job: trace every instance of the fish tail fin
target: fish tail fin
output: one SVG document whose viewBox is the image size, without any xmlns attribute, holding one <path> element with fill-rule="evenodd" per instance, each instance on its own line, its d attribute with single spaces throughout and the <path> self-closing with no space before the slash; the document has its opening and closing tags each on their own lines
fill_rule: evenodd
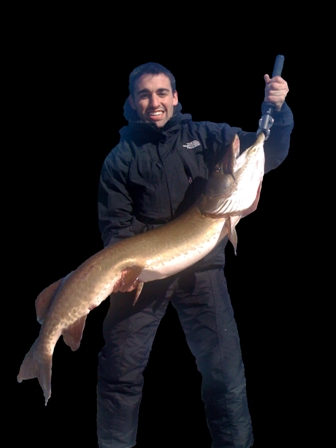
<svg viewBox="0 0 336 448">
<path fill-rule="evenodd" d="M 44 354 L 42 358 L 36 360 L 35 353 L 36 351 L 37 339 L 26 355 L 20 367 L 19 373 L 17 376 L 17 380 L 20 384 L 24 380 L 30 379 L 37 378 L 40 385 L 43 391 L 46 406 L 51 394 L 51 376 L 52 360 L 52 356 L 48 354 Z"/>
</svg>

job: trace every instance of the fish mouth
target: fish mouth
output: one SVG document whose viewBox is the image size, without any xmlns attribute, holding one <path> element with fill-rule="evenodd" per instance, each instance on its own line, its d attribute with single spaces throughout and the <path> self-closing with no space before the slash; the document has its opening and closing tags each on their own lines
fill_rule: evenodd
<svg viewBox="0 0 336 448">
<path fill-rule="evenodd" d="M 225 153 L 223 159 L 217 164 L 208 180 L 203 202 L 200 203 L 199 207 L 202 213 L 213 216 L 222 216 L 230 214 L 234 215 L 243 213 L 245 209 L 252 210 L 252 205 L 255 209 L 259 199 L 261 184 L 264 172 L 264 160 L 263 137 L 258 137 L 255 143 L 244 151 L 240 153 L 234 143 L 232 145 L 229 151 Z"/>
</svg>

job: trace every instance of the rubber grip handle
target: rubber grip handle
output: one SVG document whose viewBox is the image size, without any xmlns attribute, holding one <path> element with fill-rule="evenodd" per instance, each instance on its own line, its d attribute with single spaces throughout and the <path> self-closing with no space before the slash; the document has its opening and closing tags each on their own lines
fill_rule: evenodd
<svg viewBox="0 0 336 448">
<path fill-rule="evenodd" d="M 282 55 L 277 55 L 276 59 L 275 60 L 274 66 L 272 74 L 272 77 L 277 76 L 281 76 L 282 71 L 284 63 L 284 56 Z"/>
<path fill-rule="evenodd" d="M 272 116 L 276 109 L 275 104 L 266 102 L 268 103 L 264 103 L 264 107 L 267 109 L 262 108 L 265 112 L 259 121 L 259 128 L 258 133 L 262 131 L 266 135 L 265 139 L 269 138 L 270 129 L 273 124 L 274 120 Z M 284 55 L 277 55 L 275 61 L 272 74 L 272 78 L 276 76 L 281 76 L 284 63 Z"/>
</svg>

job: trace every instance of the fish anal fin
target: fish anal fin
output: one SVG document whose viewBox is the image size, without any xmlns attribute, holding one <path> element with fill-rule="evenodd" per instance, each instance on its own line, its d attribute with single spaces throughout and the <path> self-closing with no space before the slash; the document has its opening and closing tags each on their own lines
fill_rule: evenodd
<svg viewBox="0 0 336 448">
<path fill-rule="evenodd" d="M 68 327 L 62 331 L 63 338 L 65 343 L 70 347 L 72 351 L 76 351 L 79 348 L 83 333 L 86 321 L 87 314 L 86 316 L 83 316 L 75 322 Z"/>
</svg>

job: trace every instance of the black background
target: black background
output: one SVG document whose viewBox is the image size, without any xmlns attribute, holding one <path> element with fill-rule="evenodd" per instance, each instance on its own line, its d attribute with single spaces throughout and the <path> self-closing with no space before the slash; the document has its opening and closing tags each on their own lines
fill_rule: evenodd
<svg viewBox="0 0 336 448">
<path fill-rule="evenodd" d="M 303 88 L 300 82 L 305 57 L 282 23 L 281 31 L 266 32 L 264 20 L 244 25 L 235 17 L 207 22 L 175 20 L 171 11 L 167 17 L 143 21 L 135 29 L 125 17 L 120 17 L 120 33 L 117 25 L 93 18 L 65 20 L 52 21 L 48 15 L 43 23 L 35 20 L 31 26 L 17 27 L 18 40 L 10 39 L 10 62 L 7 67 L 9 103 L 7 119 L 9 136 L 5 168 L 5 198 L 8 208 L 4 224 L 8 227 L 6 246 L 9 250 L 6 280 L 10 286 L 8 322 L 5 339 L 9 362 L 5 363 L 8 374 L 8 425 L 15 423 L 12 446 L 96 447 L 96 383 L 97 355 L 103 343 L 101 329 L 108 303 L 104 302 L 88 316 L 82 344 L 77 352 L 73 352 L 59 339 L 53 357 L 52 395 L 46 408 L 42 391 L 36 379 L 17 384 L 16 378 L 22 359 L 38 335 L 39 326 L 35 318 L 34 300 L 41 290 L 73 269 L 102 247 L 98 229 L 96 200 L 99 175 L 104 158 L 119 141 L 119 129 L 126 123 L 123 117 L 123 105 L 128 92 L 128 75 L 135 66 L 148 61 L 160 62 L 175 74 L 182 112 L 192 114 L 194 120 L 224 122 L 252 131 L 257 129 L 264 89 L 263 73 L 271 74 L 276 54 L 285 55 L 283 75 L 290 87 L 287 101 L 294 113 L 295 123 L 289 156 L 279 168 L 264 177 L 261 199 L 257 211 L 238 224 L 238 256 L 228 245 L 226 273 L 240 335 L 247 380 L 248 399 L 254 427 L 255 447 L 296 446 L 295 437 L 300 440 L 297 418 L 303 393 L 300 383 L 302 364 L 300 317 L 305 298 L 301 288 L 301 268 L 306 256 L 302 251 L 303 237 L 297 232 L 296 217 L 302 215 L 303 184 L 298 181 L 298 171 L 304 176 L 303 147 L 304 124 Z M 145 376 L 145 384 L 140 416 L 137 447 L 211 447 L 200 395 L 200 379 L 173 308 L 169 309 L 159 328 Z M 286 443 L 291 433 L 291 445 Z"/>
</svg>

